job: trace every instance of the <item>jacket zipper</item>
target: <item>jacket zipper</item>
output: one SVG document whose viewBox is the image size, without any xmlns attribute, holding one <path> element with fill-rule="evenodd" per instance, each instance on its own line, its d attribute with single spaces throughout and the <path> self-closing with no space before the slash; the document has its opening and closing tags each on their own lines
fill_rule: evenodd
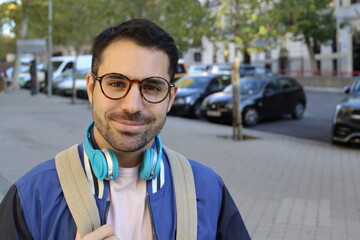
<svg viewBox="0 0 360 240">
<path fill-rule="evenodd" d="M 108 201 L 107 200 L 106 206 L 104 218 L 104 224 L 107 224 L 107 220 L 109 212 L 110 204 L 112 202 Z"/>
<path fill-rule="evenodd" d="M 156 232 L 155 232 L 153 220 L 153 216 L 152 212 L 151 207 L 149 196 L 147 196 L 146 199 L 148 206 L 148 208 L 150 216 L 151 227 L 153 238 L 155 240 L 157 240 Z"/>
</svg>

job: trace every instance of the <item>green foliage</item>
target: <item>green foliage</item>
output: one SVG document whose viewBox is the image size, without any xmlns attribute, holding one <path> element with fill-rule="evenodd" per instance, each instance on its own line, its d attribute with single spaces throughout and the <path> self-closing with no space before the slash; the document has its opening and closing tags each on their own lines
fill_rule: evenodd
<svg viewBox="0 0 360 240">
<path fill-rule="evenodd" d="M 99 20 L 102 14 L 98 14 L 100 8 L 100 0 L 79 0 L 75 1 L 71 0 L 53 0 L 53 38 L 54 44 L 56 44 L 75 47 L 74 48 L 77 52 L 81 51 L 82 46 L 91 44 L 93 38 L 99 30 Z"/>
<path fill-rule="evenodd" d="M 207 34 L 210 28 L 213 24 L 206 9 L 196 0 L 135 0 L 131 1 L 123 0 L 53 0 L 53 38 L 54 44 L 59 44 L 67 46 L 72 46 L 78 49 L 82 46 L 91 44 L 93 38 L 106 27 L 117 24 L 125 20 L 133 18 L 146 18 L 154 21 L 164 29 L 172 34 L 180 50 L 184 51 L 191 47 L 196 47 L 200 46 L 202 36 Z M 26 16 L 28 18 L 27 25 L 28 29 L 26 38 L 46 38 L 48 33 L 48 8 L 49 0 L 23 0 L 20 2 L 14 0 L 9 3 L 1 4 L 0 13 L 1 18 L 14 23 L 13 33 L 19 38 L 22 25 Z M 7 7 L 11 5 L 11 10 Z"/>
<path fill-rule="evenodd" d="M 274 8 L 272 11 L 272 15 L 277 24 L 277 29 L 282 35 L 288 32 L 292 33 L 294 37 L 294 40 L 301 41 L 306 41 L 308 38 L 312 44 L 318 43 L 321 44 L 325 44 L 335 36 L 336 30 L 335 18 L 332 10 L 328 5 L 334 1 L 330 0 L 324 0 L 320 1 L 316 0 L 281 0 L 281 1 L 274 3 Z"/>
<path fill-rule="evenodd" d="M 221 36 L 221 40 L 227 42 L 227 41 L 234 42 L 237 48 L 246 55 L 248 55 L 253 51 L 260 51 L 264 49 L 264 46 L 259 46 L 256 41 L 259 40 L 270 42 L 272 39 L 272 35 L 269 18 L 268 19 L 267 8 L 270 0 L 224 0 L 222 3 L 216 17 L 218 22 L 217 29 Z"/>
<path fill-rule="evenodd" d="M 207 12 L 207 9 L 200 5 L 200 3 L 196 0 L 140 0 L 126 1 L 110 0 L 106 2 L 112 7 L 106 7 L 106 17 L 104 16 L 107 22 L 112 25 L 131 18 L 145 18 L 154 21 L 165 30 L 169 32 L 174 38 L 181 52 L 184 51 L 191 47 L 199 47 L 201 43 L 201 37 L 207 34 L 207 31 L 213 23 Z"/>
</svg>

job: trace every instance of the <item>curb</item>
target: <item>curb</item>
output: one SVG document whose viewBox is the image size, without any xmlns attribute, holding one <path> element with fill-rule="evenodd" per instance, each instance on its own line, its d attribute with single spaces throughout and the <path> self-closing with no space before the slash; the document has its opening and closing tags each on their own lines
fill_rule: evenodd
<svg viewBox="0 0 360 240">
<path fill-rule="evenodd" d="M 324 87 L 318 87 L 308 86 L 304 86 L 304 89 L 310 91 L 327 92 L 340 93 L 344 93 L 344 90 L 342 88 L 338 88 Z"/>
</svg>

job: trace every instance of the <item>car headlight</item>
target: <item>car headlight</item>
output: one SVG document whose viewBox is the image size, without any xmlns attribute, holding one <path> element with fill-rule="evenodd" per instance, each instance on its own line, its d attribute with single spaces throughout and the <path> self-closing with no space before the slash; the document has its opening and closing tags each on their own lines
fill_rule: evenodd
<svg viewBox="0 0 360 240">
<path fill-rule="evenodd" d="M 193 102 L 193 97 L 191 96 L 187 96 L 185 99 L 185 103 L 190 104 Z"/>
<path fill-rule="evenodd" d="M 343 121 L 348 118 L 349 118 L 351 111 L 351 109 L 347 107 L 345 107 L 340 104 L 339 103 L 336 107 L 334 114 L 333 121 L 333 123 L 335 123 Z"/>
</svg>

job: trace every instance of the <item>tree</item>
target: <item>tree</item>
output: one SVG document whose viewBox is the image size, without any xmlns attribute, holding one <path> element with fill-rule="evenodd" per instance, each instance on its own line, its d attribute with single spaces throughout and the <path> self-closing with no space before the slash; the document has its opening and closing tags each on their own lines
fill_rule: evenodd
<svg viewBox="0 0 360 240">
<path fill-rule="evenodd" d="M 242 125 L 242 118 L 240 108 L 240 92 L 239 73 L 238 52 L 243 53 L 243 63 L 251 63 L 251 51 L 261 50 L 265 47 L 257 45 L 257 40 L 265 40 L 270 39 L 267 26 L 272 21 L 268 21 L 267 16 L 267 5 L 269 1 L 265 0 L 225 0 L 221 2 L 220 10 L 217 14 L 218 23 L 217 28 L 220 29 L 223 34 L 221 35 L 224 42 L 230 41 L 235 44 L 235 62 L 233 68 L 232 79 L 233 113 L 232 111 L 233 133 L 233 140 L 243 140 Z"/>
<path fill-rule="evenodd" d="M 161 27 L 172 35 L 178 46 L 180 52 L 185 51 L 191 47 L 197 47 L 201 46 L 201 40 L 202 36 L 207 34 L 209 29 L 213 22 L 209 21 L 209 15 L 206 8 L 199 3 L 201 2 L 194 0 L 139 0 L 127 1 L 109 0 L 103 14 L 107 24 L 112 25 L 131 18 L 145 18 L 154 21 Z"/>
<path fill-rule="evenodd" d="M 221 4 L 220 10 L 217 14 L 217 18 L 219 22 L 218 26 L 223 32 L 223 41 L 230 41 L 235 44 L 236 52 L 239 51 L 243 54 L 243 63 L 251 63 L 251 53 L 254 51 L 260 51 L 264 49 L 264 46 L 260 46 L 257 44 L 257 40 L 270 40 L 270 36 L 268 29 L 272 29 L 267 26 L 272 22 L 268 20 L 267 8 L 268 0 L 224 0 Z"/>
<path fill-rule="evenodd" d="M 333 12 L 334 10 L 329 6 L 334 0 L 324 0 L 320 1 L 316 0 L 302 0 L 301 2 L 297 0 L 283 0 L 279 1 L 274 1 L 274 6 L 271 11 L 274 20 L 277 24 L 278 31 L 282 33 L 287 32 L 291 33 L 294 41 L 303 41 L 307 48 L 311 63 L 311 68 L 313 72 L 317 70 L 314 49 L 316 45 L 325 44 L 330 44 L 336 33 L 336 21 Z"/>
<path fill-rule="evenodd" d="M 83 48 L 90 45 L 99 28 L 100 23 L 103 19 L 101 14 L 99 14 L 99 7 L 102 2 L 101 0 L 80 0 L 76 1 L 68 0 L 55 0 L 53 7 L 53 35 L 54 43 L 60 45 L 68 47 L 73 49 L 75 53 L 75 58 L 73 70 L 73 90 L 71 103 L 75 103 L 76 97 L 76 87 L 75 83 L 76 79 L 76 64 L 78 56 L 84 52 Z"/>
</svg>

